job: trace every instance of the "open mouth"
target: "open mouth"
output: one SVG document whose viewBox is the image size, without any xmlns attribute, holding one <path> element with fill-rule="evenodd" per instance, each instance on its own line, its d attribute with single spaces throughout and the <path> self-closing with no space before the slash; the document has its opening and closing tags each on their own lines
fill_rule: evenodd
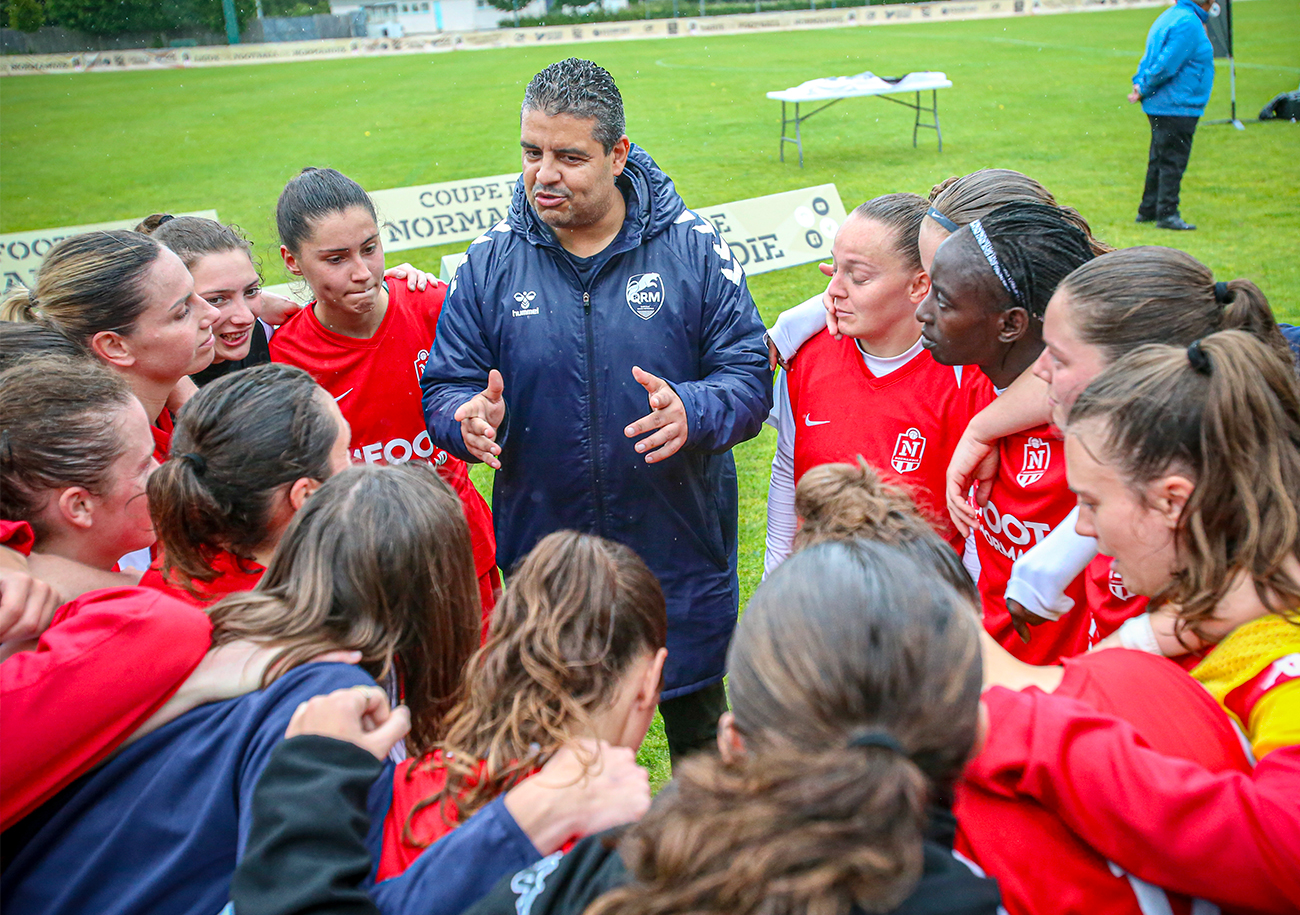
<svg viewBox="0 0 1300 915">
<path fill-rule="evenodd" d="M 555 207 L 561 205 L 568 199 L 567 195 L 541 191 L 534 191 L 534 201 L 537 206 L 542 207 Z"/>
<path fill-rule="evenodd" d="M 236 347 L 241 345 L 249 339 L 251 330 L 242 330 L 244 331 L 221 333 L 219 336 L 224 344 L 231 347 Z"/>
</svg>

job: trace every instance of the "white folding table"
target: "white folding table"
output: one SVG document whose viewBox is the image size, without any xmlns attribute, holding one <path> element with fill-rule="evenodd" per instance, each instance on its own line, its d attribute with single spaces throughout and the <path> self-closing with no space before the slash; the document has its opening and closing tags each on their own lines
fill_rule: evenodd
<svg viewBox="0 0 1300 915">
<path fill-rule="evenodd" d="M 917 135 L 920 128 L 935 129 L 938 140 L 938 149 L 942 152 L 942 138 L 937 110 L 937 90 L 953 86 L 944 73 L 935 71 L 922 71 L 908 74 L 897 80 L 885 79 L 866 72 L 855 75 L 814 79 L 788 89 L 766 93 L 768 98 L 782 101 L 782 120 L 780 144 L 780 159 L 784 162 L 784 142 L 795 142 L 799 152 L 799 163 L 803 166 L 801 126 L 805 120 L 845 98 L 874 96 L 914 109 L 913 146 L 917 146 Z M 805 114 L 801 114 L 801 105 L 826 102 Z M 922 105 L 921 92 L 931 91 L 931 106 Z M 895 98 L 891 95 L 914 93 L 914 101 Z M 794 117 L 787 117 L 787 104 L 794 104 Z M 922 111 L 932 116 L 928 123 L 921 120 Z M 795 126 L 794 137 L 787 135 L 790 124 Z"/>
</svg>

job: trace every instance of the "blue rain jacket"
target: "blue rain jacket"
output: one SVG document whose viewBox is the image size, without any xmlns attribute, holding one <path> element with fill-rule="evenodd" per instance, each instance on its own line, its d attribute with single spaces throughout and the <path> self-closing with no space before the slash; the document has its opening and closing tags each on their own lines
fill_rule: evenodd
<svg viewBox="0 0 1300 915">
<path fill-rule="evenodd" d="M 1163 12 L 1156 20 L 1149 31 L 1144 55 L 1132 81 L 1141 94 L 1143 111 L 1148 115 L 1202 117 L 1211 93 L 1214 76 L 1213 48 L 1206 32 L 1207 12 L 1190 0 L 1178 0 L 1177 4 Z"/>
<path fill-rule="evenodd" d="M 686 208 L 670 180 L 644 151 L 633 145 L 619 185 L 628 204 L 624 227 L 603 252 L 582 261 L 566 252 L 529 204 L 520 178 L 508 217 L 472 244 L 450 287 L 423 379 L 425 416 L 433 442 L 461 458 L 472 461 L 452 414 L 483 387 L 492 367 L 502 372 L 507 416 L 498 433 L 502 469 L 495 476 L 493 505 L 500 567 L 509 571 L 544 535 L 563 528 L 589 532 L 624 543 L 637 552 L 658 577 L 667 599 L 669 627 L 664 699 L 685 694 L 721 680 L 738 608 L 736 471 L 730 448 L 758 434 L 772 403 L 772 383 L 761 321 L 739 265 L 711 223 Z M 623 429 L 649 412 L 648 394 L 631 375 L 634 364 L 672 384 L 688 412 L 688 443 L 671 458 L 647 465 Z"/>
</svg>

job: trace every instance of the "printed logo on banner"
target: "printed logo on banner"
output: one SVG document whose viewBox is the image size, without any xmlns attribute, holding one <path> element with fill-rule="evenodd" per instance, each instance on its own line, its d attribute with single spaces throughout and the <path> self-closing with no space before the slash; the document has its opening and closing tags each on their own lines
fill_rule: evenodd
<svg viewBox="0 0 1300 915">
<path fill-rule="evenodd" d="M 1129 591 L 1125 586 L 1122 576 L 1112 569 L 1109 573 L 1109 589 L 1113 596 L 1120 600 L 1125 601 L 1131 600 L 1135 597 L 1134 593 Z"/>
<path fill-rule="evenodd" d="M 905 433 L 899 433 L 891 461 L 892 466 L 899 474 L 915 471 L 920 467 L 926 444 L 926 440 L 916 428 L 909 428 Z"/>
<path fill-rule="evenodd" d="M 1024 447 L 1024 457 L 1021 470 L 1016 477 L 1017 482 L 1021 487 L 1026 487 L 1035 483 L 1043 477 L 1049 465 L 1051 456 L 1050 443 L 1037 437 L 1030 437 Z"/>
<path fill-rule="evenodd" d="M 414 364 L 417 380 L 421 380 L 429 357 L 429 350 L 423 349 L 418 352 Z"/>
<path fill-rule="evenodd" d="M 540 313 L 540 307 L 531 306 L 536 297 L 537 293 L 533 291 L 516 292 L 513 297 L 516 302 L 520 305 L 520 309 L 513 309 L 511 313 L 513 317 L 536 315 Z"/>
<path fill-rule="evenodd" d="M 648 273 L 629 277 L 626 288 L 627 302 L 632 311 L 640 318 L 648 320 L 658 313 L 665 300 L 665 286 L 659 273 Z"/>
</svg>

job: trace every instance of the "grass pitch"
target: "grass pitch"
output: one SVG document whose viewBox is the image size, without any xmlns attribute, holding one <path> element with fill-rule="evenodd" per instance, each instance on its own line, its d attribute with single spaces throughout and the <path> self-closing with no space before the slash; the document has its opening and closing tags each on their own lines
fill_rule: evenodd
<svg viewBox="0 0 1300 915">
<path fill-rule="evenodd" d="M 1156 8 L 1011 19 L 902 25 L 187 70 L 13 77 L 0 82 L 0 232 L 89 223 L 153 212 L 214 208 L 254 238 L 268 283 L 286 280 L 274 242 L 273 205 L 284 183 L 306 165 L 333 165 L 371 190 L 503 173 L 518 168 L 518 104 L 531 74 L 564 55 L 587 55 L 613 72 L 624 95 L 630 135 L 672 176 L 689 206 L 707 205 L 828 182 L 836 183 L 846 207 L 893 190 L 921 192 L 945 177 L 988 166 L 1011 167 L 1033 175 L 1089 219 L 1097 235 L 1119 246 L 1148 243 L 1182 246 L 1225 279 L 1245 275 L 1262 286 L 1282 319 L 1300 320 L 1300 127 L 1252 120 L 1269 99 L 1300 84 L 1300 5 L 1290 0 L 1237 0 L 1237 108 L 1248 129 L 1201 124 L 1183 187 L 1182 213 L 1200 230 L 1175 234 L 1132 224 L 1143 181 L 1149 132 L 1146 119 L 1124 100 Z M 817 77 L 871 71 L 886 76 L 927 69 L 945 71 L 955 86 L 938 94 L 945 151 L 924 130 L 917 150 L 909 142 L 911 111 L 875 99 L 846 100 L 805 123 L 805 168 L 777 161 L 778 105 L 763 94 Z M 741 583 L 746 599 L 761 576 L 767 478 L 775 435 L 768 431 L 735 450 L 741 479 Z M 754 277 L 749 285 L 766 321 L 824 284 L 813 264 Z M 641 756 L 658 783 L 668 775 L 662 731 L 656 726 Z M 1206 120 L 1228 116 L 1229 83 L 1225 61 L 1220 64 Z M 407 260 L 435 272 L 446 247 L 392 253 L 389 264 Z"/>
</svg>

